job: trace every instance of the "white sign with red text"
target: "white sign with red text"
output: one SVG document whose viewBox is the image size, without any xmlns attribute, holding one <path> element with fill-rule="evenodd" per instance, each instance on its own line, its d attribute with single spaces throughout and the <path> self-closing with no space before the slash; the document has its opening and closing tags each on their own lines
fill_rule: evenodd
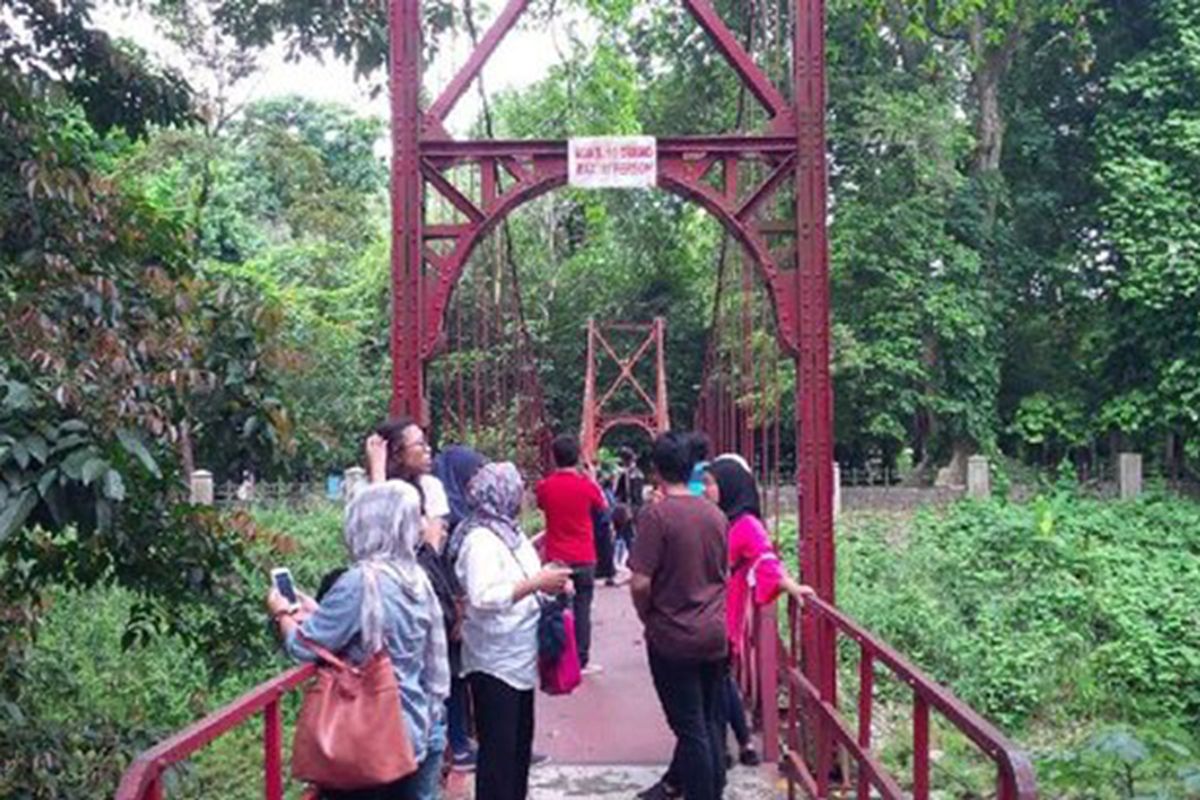
<svg viewBox="0 0 1200 800">
<path fill-rule="evenodd" d="M 569 155 L 569 185 L 586 189 L 623 188 L 642 188 L 655 186 L 657 181 L 657 143 L 655 137 L 595 137 L 570 139 L 568 143 Z"/>
</svg>

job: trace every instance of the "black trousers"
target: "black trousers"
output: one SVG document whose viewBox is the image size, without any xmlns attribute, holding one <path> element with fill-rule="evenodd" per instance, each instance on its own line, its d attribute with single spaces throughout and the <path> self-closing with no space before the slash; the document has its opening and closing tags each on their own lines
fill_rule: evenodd
<svg viewBox="0 0 1200 800">
<path fill-rule="evenodd" d="M 490 675 L 473 672 L 468 678 L 473 698 L 478 745 L 475 791 L 475 800 L 526 800 L 534 732 L 534 690 L 520 691 Z"/>
<path fill-rule="evenodd" d="M 648 649 L 650 667 L 655 687 L 669 725 L 677 740 L 671 764 L 665 780 L 672 785 L 682 789 L 685 800 L 720 800 L 725 786 L 724 742 L 727 660 L 707 662 L 681 661 L 666 658 Z"/>
<path fill-rule="evenodd" d="M 340 790 L 322 789 L 319 794 L 320 800 L 418 800 L 418 782 L 411 776 L 394 783 L 358 790 Z"/>
<path fill-rule="evenodd" d="M 595 577 L 599 579 L 610 579 L 616 576 L 615 557 L 615 547 L 612 523 L 594 524 L 594 536 L 597 559 Z"/>
<path fill-rule="evenodd" d="M 595 589 L 596 571 L 595 565 L 583 564 L 572 564 L 572 579 L 575 590 L 572 609 L 574 618 L 578 654 L 581 668 L 586 667 L 589 662 L 592 630 L 591 615 Z"/>
<path fill-rule="evenodd" d="M 724 683 L 725 709 L 727 722 L 732 729 L 739 747 L 744 749 L 751 744 L 750 731 L 740 690 L 731 670 L 728 669 Z"/>
</svg>

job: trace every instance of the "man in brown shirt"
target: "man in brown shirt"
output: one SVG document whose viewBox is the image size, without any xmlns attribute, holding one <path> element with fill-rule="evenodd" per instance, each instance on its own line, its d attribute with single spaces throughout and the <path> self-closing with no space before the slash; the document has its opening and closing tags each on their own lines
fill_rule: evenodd
<svg viewBox="0 0 1200 800">
<path fill-rule="evenodd" d="M 645 630 L 650 669 L 664 713 L 677 741 L 668 777 L 642 796 L 669 797 L 669 786 L 681 787 L 685 800 L 718 800 L 725 784 L 723 683 L 727 666 L 728 647 L 725 621 L 726 547 L 726 518 L 714 504 L 690 493 L 687 484 L 692 468 L 686 438 L 670 432 L 657 438 L 651 454 L 663 499 L 643 509 L 637 519 L 638 534 L 629 563 L 633 601 Z"/>
</svg>

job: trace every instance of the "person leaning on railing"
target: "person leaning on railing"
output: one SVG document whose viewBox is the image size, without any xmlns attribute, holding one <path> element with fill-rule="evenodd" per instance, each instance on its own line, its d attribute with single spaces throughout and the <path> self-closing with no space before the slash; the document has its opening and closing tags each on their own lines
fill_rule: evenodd
<svg viewBox="0 0 1200 800">
<path fill-rule="evenodd" d="M 744 647 L 745 630 L 751 607 L 769 605 L 785 592 L 802 601 L 814 591 L 792 578 L 776 553 L 761 516 L 760 496 L 756 482 L 748 464 L 739 454 L 723 454 L 708 464 L 703 478 L 705 495 L 719 506 L 729 521 L 728 550 L 730 575 L 726 597 L 727 630 L 730 641 L 731 659 L 735 662 Z M 761 759 L 753 747 L 739 690 L 731 672 L 725 686 L 727 720 L 733 729 L 740 748 L 740 763 L 749 766 L 757 765 Z"/>
<path fill-rule="evenodd" d="M 351 564 L 319 603 L 299 593 L 301 608 L 294 612 L 285 598 L 273 587 L 266 602 L 279 627 L 288 653 L 297 660 L 312 662 L 317 658 L 300 637 L 360 666 L 385 647 L 399 685 L 402 714 L 419 769 L 413 774 L 389 785 L 354 791 L 320 790 L 326 800 L 434 800 L 439 796 L 442 756 L 445 746 L 444 702 L 451 689 L 446 640 L 439 604 L 426 574 L 417 563 L 416 552 L 423 533 L 419 497 L 415 488 L 398 480 L 366 487 L 351 500 L 346 512 L 344 533 Z"/>
</svg>

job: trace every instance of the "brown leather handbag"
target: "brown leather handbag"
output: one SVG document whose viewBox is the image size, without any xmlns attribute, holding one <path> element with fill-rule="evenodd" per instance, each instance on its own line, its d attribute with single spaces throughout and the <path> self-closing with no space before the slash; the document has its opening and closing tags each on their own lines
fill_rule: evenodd
<svg viewBox="0 0 1200 800">
<path fill-rule="evenodd" d="M 299 642 L 316 654 L 321 661 L 316 677 L 306 689 L 294 736 L 292 758 L 292 773 L 295 778 L 324 788 L 345 790 L 360 789 L 392 783 L 414 773 L 418 767 L 401 708 L 399 689 L 389 655 L 383 649 L 358 667 L 350 665 L 302 636 Z"/>
</svg>

